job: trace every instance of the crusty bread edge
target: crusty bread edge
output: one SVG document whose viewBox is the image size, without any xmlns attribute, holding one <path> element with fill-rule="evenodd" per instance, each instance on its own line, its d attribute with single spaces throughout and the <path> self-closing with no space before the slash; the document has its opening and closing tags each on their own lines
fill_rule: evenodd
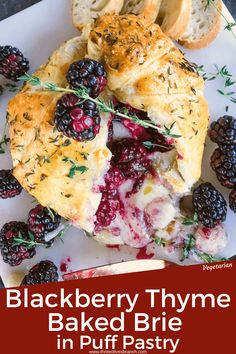
<svg viewBox="0 0 236 354">
<path fill-rule="evenodd" d="M 192 0 L 184 0 L 184 5 L 183 3 L 184 8 L 181 12 L 177 20 L 174 25 L 167 30 L 164 30 L 163 28 L 164 33 L 170 37 L 171 38 L 177 40 L 184 34 L 187 29 L 191 14 Z"/>
<path fill-rule="evenodd" d="M 72 21 L 73 25 L 80 31 L 84 31 L 82 30 L 89 25 L 93 24 L 94 22 L 94 20 L 92 19 L 87 23 L 83 24 L 79 24 L 76 19 L 75 12 L 75 8 L 74 4 L 76 0 L 72 0 L 71 3 Z M 119 13 L 121 10 L 124 4 L 124 0 L 115 0 L 115 5 L 114 10 L 110 13 Z M 103 14 L 102 12 L 101 15 L 105 14 L 107 12 L 111 12 L 107 10 L 107 5 L 106 7 Z"/>
<path fill-rule="evenodd" d="M 217 17 L 217 19 L 215 25 L 209 33 L 208 31 L 208 34 L 197 41 L 192 41 L 185 39 L 179 39 L 179 43 L 185 47 L 189 49 L 199 49 L 204 48 L 210 45 L 217 37 L 220 31 L 221 27 L 221 17 L 222 5 L 222 1 L 221 1 L 218 6 L 219 10 Z"/>
</svg>

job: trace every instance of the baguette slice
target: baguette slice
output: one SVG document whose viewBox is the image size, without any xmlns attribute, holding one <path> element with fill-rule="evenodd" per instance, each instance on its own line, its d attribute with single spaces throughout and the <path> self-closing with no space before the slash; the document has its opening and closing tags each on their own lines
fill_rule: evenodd
<svg viewBox="0 0 236 354">
<path fill-rule="evenodd" d="M 192 3 L 192 8 L 191 15 L 187 30 L 179 40 L 180 44 L 181 44 L 187 48 L 194 49 L 198 49 L 203 48 L 207 46 L 214 41 L 218 34 L 220 30 L 221 22 L 222 0 L 214 0 L 215 6 L 211 3 L 207 6 L 207 0 L 194 0 Z"/>
<path fill-rule="evenodd" d="M 124 1 L 124 5 L 121 11 L 122 16 L 124 14 L 132 13 L 137 15 L 142 14 L 143 14 L 148 22 L 153 23 L 155 22 L 158 15 L 162 0 L 126 0 L 128 1 Z"/>
<path fill-rule="evenodd" d="M 87 25 L 93 23 L 96 18 L 105 14 L 111 13 L 118 14 L 122 8 L 125 0 L 72 0 L 72 7 L 73 23 L 77 29 L 81 30 Z"/>
<path fill-rule="evenodd" d="M 157 23 L 161 26 L 162 31 L 171 38 L 177 40 L 185 33 L 188 27 L 189 22 L 191 13 L 192 4 L 192 0 L 163 0 L 161 4 L 160 11 L 158 15 Z"/>
</svg>

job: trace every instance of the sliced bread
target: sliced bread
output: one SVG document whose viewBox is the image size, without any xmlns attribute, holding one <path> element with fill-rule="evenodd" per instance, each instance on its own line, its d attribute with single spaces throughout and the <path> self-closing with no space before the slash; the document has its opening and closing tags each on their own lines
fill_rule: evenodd
<svg viewBox="0 0 236 354">
<path fill-rule="evenodd" d="M 156 21 L 157 15 L 158 15 L 162 0 L 126 0 L 125 2 L 124 0 L 124 5 L 121 11 L 121 14 L 125 14 L 132 13 L 137 15 L 142 14 L 143 14 L 150 23 L 154 23 Z"/>
<path fill-rule="evenodd" d="M 222 0 L 214 0 L 214 4 L 210 3 L 206 0 L 194 0 L 192 3 L 192 9 L 190 18 L 187 30 L 179 40 L 180 43 L 184 46 L 191 49 L 199 49 L 208 46 L 217 36 L 220 30 L 222 5 Z"/>
<path fill-rule="evenodd" d="M 72 0 L 72 6 L 73 22 L 75 27 L 81 30 L 87 25 L 93 23 L 96 18 L 105 14 L 109 13 L 113 13 L 118 14 L 122 8 L 125 0 Z"/>
<path fill-rule="evenodd" d="M 160 10 L 158 16 L 157 22 L 161 27 L 164 33 L 173 39 L 178 40 L 187 30 L 191 13 L 192 4 L 192 0 L 162 0 Z"/>
</svg>

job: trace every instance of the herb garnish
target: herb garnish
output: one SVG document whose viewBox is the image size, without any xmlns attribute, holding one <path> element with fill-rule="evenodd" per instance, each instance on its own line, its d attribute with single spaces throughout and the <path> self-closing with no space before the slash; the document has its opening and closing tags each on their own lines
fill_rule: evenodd
<svg viewBox="0 0 236 354">
<path fill-rule="evenodd" d="M 154 238 L 154 242 L 155 242 L 157 246 L 162 247 L 164 247 L 168 245 L 168 242 L 162 238 L 160 237 L 156 237 Z"/>
<path fill-rule="evenodd" d="M 207 73 L 205 70 L 203 65 L 199 66 L 195 65 L 195 69 L 198 74 L 203 77 L 204 80 L 210 81 L 214 80 L 218 78 L 222 78 L 224 81 L 224 85 L 223 89 L 218 89 L 217 92 L 221 94 L 223 96 L 231 101 L 231 102 L 236 103 L 236 97 L 233 96 L 236 94 L 236 92 L 232 91 L 228 91 L 227 89 L 232 86 L 236 84 L 236 78 L 234 78 L 232 74 L 230 74 L 229 70 L 228 70 L 226 65 L 220 68 L 215 64 L 216 72 L 214 73 Z"/>
<path fill-rule="evenodd" d="M 216 258 L 212 256 L 202 252 L 196 252 L 197 256 L 205 262 L 207 263 L 211 263 L 220 262 L 227 261 L 227 259 L 225 258 Z"/>
<path fill-rule="evenodd" d="M 28 233 L 30 240 L 30 241 L 25 240 L 23 237 L 21 232 L 19 232 L 17 238 L 16 236 L 13 240 L 13 247 L 16 246 L 23 246 L 28 249 L 29 249 L 35 246 L 39 246 L 48 248 L 52 246 L 51 245 L 50 241 L 48 242 L 35 242 L 35 238 L 34 234 L 30 232 Z M 54 238 L 54 239 L 58 238 L 62 240 L 62 238 L 72 225 L 70 223 L 66 223 L 64 227 Z M 48 210 L 50 210 L 49 207 Z"/>
<path fill-rule="evenodd" d="M 195 238 L 193 234 L 189 234 L 187 240 L 185 240 L 185 244 L 183 250 L 183 255 L 181 259 L 181 261 L 183 261 L 189 258 L 190 253 L 194 247 L 195 245 Z"/>
<path fill-rule="evenodd" d="M 162 145 L 154 143 L 150 141 L 145 141 L 141 143 L 145 146 L 143 147 L 146 147 L 148 149 L 150 149 L 154 147 L 159 147 L 164 149 L 169 150 L 169 147 Z"/>
<path fill-rule="evenodd" d="M 85 166 L 81 166 L 76 163 L 71 159 L 67 157 L 64 157 L 62 161 L 65 162 L 69 162 L 71 165 L 70 171 L 69 172 L 68 177 L 72 179 L 75 176 L 76 172 L 81 172 L 79 173 L 83 174 L 88 171 L 88 168 Z"/>
<path fill-rule="evenodd" d="M 233 35 L 236 40 L 236 36 L 233 30 L 233 27 L 236 26 L 236 22 L 229 22 L 225 15 L 223 13 L 218 7 L 215 3 L 215 0 L 207 0 L 207 4 L 206 7 L 210 6 L 210 5 L 214 6 L 216 10 L 220 13 L 223 19 L 225 20 L 226 24 L 225 28 L 223 29 L 230 31 Z"/>
<path fill-rule="evenodd" d="M 71 93 L 82 99 L 81 103 L 87 100 L 89 100 L 97 104 L 98 109 L 102 112 L 105 112 L 115 114 L 115 115 L 132 121 L 137 124 L 146 128 L 152 128 L 167 136 L 174 138 L 180 138 L 180 135 L 172 134 L 172 130 L 174 126 L 175 122 L 169 127 L 165 127 L 162 129 L 150 121 L 148 120 L 142 120 L 138 118 L 135 114 L 129 115 L 126 107 L 119 111 L 115 110 L 114 106 L 112 101 L 106 102 L 98 98 L 94 98 L 90 97 L 88 90 L 83 86 L 76 90 L 71 89 L 69 88 L 65 88 L 59 87 L 52 83 L 48 82 L 42 82 L 38 77 L 32 76 L 26 74 L 18 79 L 28 82 L 33 86 L 38 86 L 48 91 L 56 92 L 60 92 Z"/>
<path fill-rule="evenodd" d="M 182 224 L 187 226 L 192 225 L 198 224 L 199 223 L 197 214 L 195 213 L 193 216 L 193 218 L 187 217 L 189 216 L 184 217 L 183 223 Z"/>
<path fill-rule="evenodd" d="M 44 242 L 35 242 L 35 238 L 34 234 L 30 232 L 28 233 L 30 240 L 30 241 L 25 240 L 23 237 L 21 232 L 19 232 L 17 237 L 14 238 L 12 246 L 23 246 L 28 249 L 29 249 L 35 246 L 44 246 L 48 247 L 48 243 Z"/>
<path fill-rule="evenodd" d="M 206 253 L 199 251 L 195 248 L 195 237 L 193 234 L 189 234 L 187 240 L 185 240 L 185 244 L 183 250 L 183 256 L 181 260 L 182 261 L 183 261 L 189 258 L 190 253 L 193 252 L 195 255 L 206 263 L 221 262 L 228 260 L 225 258 L 216 258 Z"/>
</svg>

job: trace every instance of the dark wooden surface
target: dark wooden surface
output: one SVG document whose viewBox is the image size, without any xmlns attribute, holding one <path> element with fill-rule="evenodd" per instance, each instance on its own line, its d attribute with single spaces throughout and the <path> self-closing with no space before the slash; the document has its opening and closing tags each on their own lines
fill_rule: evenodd
<svg viewBox="0 0 236 354">
<path fill-rule="evenodd" d="M 38 2 L 44 0 L 0 0 L 0 20 L 1 20 L 18 12 Z M 234 0 L 224 0 L 225 4 L 226 4 L 233 15 L 235 19 L 236 17 L 236 1 Z M 71 0 L 66 0 L 69 1 Z"/>
</svg>

